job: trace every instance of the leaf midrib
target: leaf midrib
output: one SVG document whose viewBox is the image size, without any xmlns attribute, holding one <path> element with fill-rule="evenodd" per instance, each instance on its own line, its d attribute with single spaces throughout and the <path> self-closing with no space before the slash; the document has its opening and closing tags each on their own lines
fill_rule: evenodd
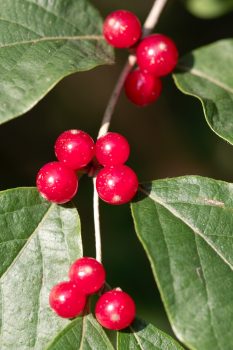
<svg viewBox="0 0 233 350">
<path fill-rule="evenodd" d="M 212 334 L 213 334 L 217 345 L 219 349 L 221 349 L 221 345 L 220 347 L 218 341 L 218 336 L 216 335 L 215 328 L 213 323 L 213 319 L 212 310 L 209 300 L 210 299 L 208 289 L 208 285 L 205 274 L 205 270 L 204 270 L 201 256 L 199 251 L 197 239 L 197 236 L 194 237 L 195 241 L 195 245 L 197 254 L 202 272 L 203 278 L 204 288 L 206 295 L 206 305 L 209 311 L 209 316 L 210 322 L 209 324 L 212 330 Z"/>
<path fill-rule="evenodd" d="M 95 41 L 93 40 L 99 41 L 104 40 L 104 39 L 102 35 L 82 35 L 84 36 L 79 35 L 77 36 L 62 36 L 54 37 L 56 36 L 47 37 L 43 37 L 35 39 L 28 40 L 10 43 L 11 44 L 0 45 L 0 49 L 1 49 L 18 46 L 21 45 L 29 45 L 36 44 L 41 42 L 58 41 L 85 41 L 83 40 Z"/>
<path fill-rule="evenodd" d="M 82 326 L 81 337 L 80 341 L 79 350 L 82 350 L 84 346 L 85 333 L 86 323 L 86 317 L 88 316 L 83 316 L 82 319 Z"/>
<path fill-rule="evenodd" d="M 151 200 L 156 202 L 169 211 L 176 217 L 179 219 L 186 225 L 194 232 L 199 235 L 202 239 L 204 239 L 207 244 L 213 249 L 226 264 L 233 270 L 233 267 L 229 261 L 227 261 L 223 255 L 217 249 L 207 238 L 204 234 L 191 224 L 184 219 L 173 207 L 171 207 L 167 204 L 161 200 L 161 198 L 154 194 L 152 197 L 151 193 L 141 186 L 140 187 L 140 191 L 150 198 Z"/>
<path fill-rule="evenodd" d="M 130 328 L 139 346 L 142 350 L 144 350 L 143 345 L 141 343 L 140 339 L 137 335 L 135 330 L 134 330 L 133 326 L 130 326 Z"/>
<path fill-rule="evenodd" d="M 193 75 L 207 80 L 211 83 L 221 88 L 227 92 L 228 93 L 233 94 L 233 89 L 227 85 L 223 83 L 217 79 L 210 76 L 202 71 L 198 70 L 199 69 L 189 67 L 182 64 L 178 64 L 177 67 L 179 69 L 182 71 L 187 72 Z"/>
<path fill-rule="evenodd" d="M 39 318 L 41 307 L 41 302 L 42 288 L 44 284 L 44 272 L 43 255 L 41 245 L 41 243 L 39 237 L 38 238 L 38 245 L 40 253 L 41 260 L 42 262 L 41 267 L 42 265 L 42 274 L 41 272 L 42 277 L 40 281 L 40 286 L 38 296 L 38 304 L 36 315 L 37 319 L 36 320 L 35 334 L 34 339 L 34 348 L 36 348 L 36 346 L 38 339 L 38 332 L 40 324 L 40 316 Z"/>
</svg>

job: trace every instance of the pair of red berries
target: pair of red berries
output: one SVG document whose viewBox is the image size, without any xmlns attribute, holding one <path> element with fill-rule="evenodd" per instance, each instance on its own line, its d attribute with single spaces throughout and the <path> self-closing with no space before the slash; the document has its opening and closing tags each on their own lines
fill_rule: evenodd
<svg viewBox="0 0 233 350">
<path fill-rule="evenodd" d="M 76 175 L 76 171 L 85 167 L 91 162 L 94 156 L 97 160 L 104 168 L 97 174 L 96 183 L 97 191 L 101 199 L 111 204 L 122 204 L 131 200 L 137 191 L 138 185 L 137 177 L 133 170 L 122 164 L 128 159 L 129 153 L 129 145 L 126 139 L 120 134 L 110 132 L 98 139 L 96 145 L 91 137 L 86 133 L 80 130 L 69 130 L 62 133 L 55 142 L 55 153 L 58 161 L 48 163 L 39 170 L 36 181 L 38 190 L 43 197 L 52 202 L 59 203 L 66 203 L 74 197 L 78 188 L 78 179 Z"/>
<path fill-rule="evenodd" d="M 60 204 L 70 201 L 75 195 L 78 189 L 78 179 L 75 171 L 84 167 L 91 161 L 95 153 L 95 147 L 93 139 L 86 133 L 76 129 L 63 132 L 57 139 L 55 143 L 55 154 L 58 160 L 59 161 L 50 162 L 44 165 L 38 172 L 36 180 L 36 184 L 39 192 L 43 197 L 49 201 Z"/>
<path fill-rule="evenodd" d="M 73 318 L 78 316 L 84 311 L 87 299 L 87 296 L 97 292 L 104 286 L 106 273 L 103 265 L 93 258 L 88 257 L 84 257 L 75 261 L 71 266 L 69 272 L 69 281 L 62 282 L 54 286 L 51 291 L 49 297 L 49 302 L 51 307 L 60 317 L 67 318 Z M 128 327 L 135 317 L 136 310 L 134 302 L 128 294 L 118 289 L 114 289 L 103 294 L 96 303 L 95 312 L 96 318 L 103 327 L 114 330 L 119 330 Z"/>
<path fill-rule="evenodd" d="M 153 102 L 160 96 L 162 88 L 160 77 L 164 76 L 172 72 L 176 65 L 178 60 L 178 51 L 174 42 L 167 36 L 160 34 L 152 34 L 141 40 L 136 48 L 136 57 L 139 68 L 131 72 L 128 76 L 125 82 L 125 91 L 128 98 L 137 105 L 144 106 Z M 140 40 L 142 33 L 141 25 L 139 19 L 132 12 L 124 10 L 117 10 L 108 15 L 104 22 L 103 29 L 103 33 L 106 40 L 109 44 L 117 48 L 129 48 L 135 45 Z"/>
<path fill-rule="evenodd" d="M 138 187 L 138 180 L 134 171 L 129 167 L 124 164 L 129 157 L 130 149 L 128 142 L 125 137 L 117 133 L 112 133 L 110 132 L 99 138 L 96 143 L 96 157 L 100 164 L 104 166 L 104 168 L 98 172 L 96 179 L 96 189 L 101 199 L 111 204 L 117 205 L 127 203 L 133 198 L 137 191 Z"/>
</svg>

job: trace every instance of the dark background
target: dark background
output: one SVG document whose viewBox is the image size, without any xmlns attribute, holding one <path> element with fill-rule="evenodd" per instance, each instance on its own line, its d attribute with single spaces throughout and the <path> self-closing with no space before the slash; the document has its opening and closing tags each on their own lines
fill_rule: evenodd
<svg viewBox="0 0 233 350">
<path fill-rule="evenodd" d="M 120 132 L 128 138 L 131 146 L 131 155 L 128 163 L 137 173 L 141 181 L 192 174 L 196 174 L 229 181 L 233 180 L 233 167 L 232 162 L 233 148 L 214 134 L 207 126 L 200 103 L 196 99 L 181 94 L 175 87 L 171 77 L 166 77 L 163 81 L 163 92 L 161 98 L 154 104 L 145 108 L 138 108 L 133 105 L 122 95 L 116 109 L 111 126 L 112 131 Z M 95 138 L 98 132 L 104 110 L 116 80 L 127 56 L 127 52 L 119 50 L 116 54 L 116 65 L 100 67 L 88 72 L 78 73 L 63 80 L 35 107 L 23 116 L 1 126 L 0 131 L 0 156 L 1 162 L 0 189 L 21 186 L 34 186 L 36 173 L 43 164 L 54 159 L 53 145 L 56 138 L 62 131 L 75 128 L 84 130 Z M 136 300 L 139 315 L 166 331 L 170 331 L 168 322 L 145 255 L 135 235 L 128 204 L 118 207 L 109 206 L 101 203 L 101 217 L 104 264 L 108 275 L 108 282 L 114 287 L 119 286 L 130 293 Z M 201 20 L 188 13 L 179 1 L 169 1 L 156 30 L 172 37 L 177 44 L 181 55 L 195 48 L 220 39 L 233 36 L 233 13 L 214 20 Z M 85 254 L 94 256 L 92 204 L 92 181 L 84 176 L 80 181 L 79 191 L 75 201 L 79 210 L 81 218 Z M 127 0 L 101 1 L 93 0 L 92 3 L 99 9 L 103 16 L 116 9 L 123 8 L 134 11 L 143 22 L 154 1 Z"/>
</svg>

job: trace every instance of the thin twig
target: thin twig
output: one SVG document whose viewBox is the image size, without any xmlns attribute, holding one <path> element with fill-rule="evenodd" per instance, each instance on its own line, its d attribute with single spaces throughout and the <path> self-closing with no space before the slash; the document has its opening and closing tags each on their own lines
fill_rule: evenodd
<svg viewBox="0 0 233 350">
<path fill-rule="evenodd" d="M 101 137 L 108 132 L 113 114 L 121 92 L 124 85 L 125 80 L 127 76 L 136 63 L 136 56 L 131 54 L 128 58 L 126 63 L 120 75 L 110 98 L 105 111 L 97 138 Z M 143 37 L 148 35 L 152 31 L 154 27 L 157 23 L 160 16 L 168 0 L 155 0 L 155 1 L 144 23 L 143 28 Z M 99 207 L 99 199 L 98 194 L 96 188 L 96 177 L 93 178 L 94 194 L 93 198 L 94 218 L 95 233 L 96 247 L 96 259 L 101 262 L 101 237 L 100 230 Z"/>
<path fill-rule="evenodd" d="M 122 89 L 126 78 L 134 65 L 135 65 L 136 61 L 136 57 L 134 55 L 130 55 L 119 77 L 110 99 L 105 111 L 100 128 L 97 139 L 107 133 L 108 130 L 110 125 L 111 119 L 120 95 Z"/>
</svg>

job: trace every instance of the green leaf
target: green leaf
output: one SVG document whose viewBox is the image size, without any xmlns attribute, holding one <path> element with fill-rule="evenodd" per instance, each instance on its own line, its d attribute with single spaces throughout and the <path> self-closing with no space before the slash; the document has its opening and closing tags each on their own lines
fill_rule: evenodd
<svg viewBox="0 0 233 350">
<path fill-rule="evenodd" d="M 183 0 L 186 5 L 188 10 L 194 15 L 203 18 L 214 18 L 225 14 L 233 9 L 233 0 Z"/>
<path fill-rule="evenodd" d="M 88 70 L 99 65 L 112 63 L 113 57 L 112 49 L 104 41 L 102 35 L 102 21 L 98 12 L 91 6 L 87 0 L 71 0 L 67 1 L 61 0 L 52 1 L 44 0 L 0 0 L 1 17 L 0 22 L 0 63 L 1 69 L 0 92 L 0 124 L 5 122 L 29 110 L 59 81 L 64 77 L 75 72 Z"/>
<path fill-rule="evenodd" d="M 130 328 L 124 331 L 118 332 L 117 337 L 117 349 L 120 350 L 131 350 L 129 349 L 136 350 L 182 350 L 183 348 L 173 339 L 169 336 L 163 332 L 159 330 L 151 324 L 147 324 L 143 321 L 136 319 Z"/>
<path fill-rule="evenodd" d="M 84 317 L 79 318 L 75 320 L 66 327 L 51 344 L 46 350 L 76 350 L 80 349 L 85 350 L 114 350 L 114 349 L 103 329 L 93 317 L 91 314 Z"/>
<path fill-rule="evenodd" d="M 48 302 L 49 291 L 53 285 L 67 278 L 67 272 L 71 262 L 82 255 L 82 248 L 79 217 L 77 211 L 72 205 L 60 206 L 50 203 L 41 198 L 35 188 L 19 188 L 0 192 L 0 295 L 0 350 L 27 350 L 31 349 L 38 350 L 44 350 L 46 344 L 52 340 L 69 322 L 55 315 L 50 308 Z"/>
<path fill-rule="evenodd" d="M 233 350 L 232 324 L 233 314 L 233 300 L 232 296 L 233 284 L 233 230 L 233 185 L 223 182 L 201 177 L 190 176 L 178 178 L 156 181 L 141 186 L 141 195 L 136 202 L 131 205 L 137 234 L 147 254 L 171 323 L 174 331 L 178 338 L 190 348 L 200 350 Z"/>
<path fill-rule="evenodd" d="M 228 39 L 226 40 L 222 40 L 195 50 L 181 59 L 178 65 L 176 74 L 174 76 L 175 82 L 178 88 L 184 93 L 198 98 L 202 104 L 207 122 L 212 130 L 219 136 L 233 144 L 233 72 L 232 68 L 233 48 L 233 39 Z"/>
</svg>

